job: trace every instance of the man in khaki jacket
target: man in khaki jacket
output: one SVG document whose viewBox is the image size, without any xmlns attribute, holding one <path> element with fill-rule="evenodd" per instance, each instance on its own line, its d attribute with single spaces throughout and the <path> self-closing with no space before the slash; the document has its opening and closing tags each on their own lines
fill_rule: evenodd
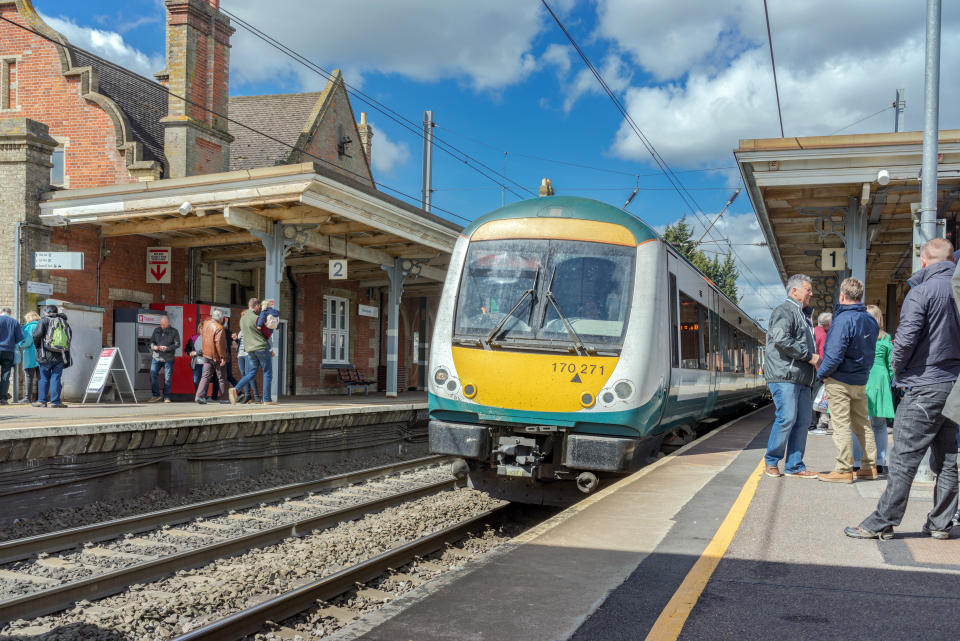
<svg viewBox="0 0 960 641">
<path fill-rule="evenodd" d="M 206 404 L 205 392 L 214 374 L 217 378 L 220 390 L 227 390 L 226 367 L 228 356 L 226 338 L 223 326 L 223 314 L 221 310 L 215 308 L 211 314 L 211 318 L 204 323 L 201 332 L 203 367 L 202 374 L 195 398 L 195 403 Z M 220 404 L 226 404 L 230 402 L 225 396 L 220 399 Z"/>
</svg>

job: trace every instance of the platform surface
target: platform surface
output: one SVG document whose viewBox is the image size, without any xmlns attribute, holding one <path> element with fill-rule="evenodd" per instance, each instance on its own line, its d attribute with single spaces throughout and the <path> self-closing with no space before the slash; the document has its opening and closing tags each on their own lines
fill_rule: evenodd
<svg viewBox="0 0 960 641">
<path fill-rule="evenodd" d="M 0 406 L 0 440 L 45 436 L 59 436 L 67 434 L 82 434 L 137 429 L 168 428 L 249 417 L 279 419 L 342 414 L 418 410 L 427 409 L 426 392 L 403 392 L 396 398 L 386 398 L 382 392 L 365 396 L 361 394 L 306 397 L 282 397 L 277 405 L 249 404 L 230 405 L 212 401 L 204 405 L 191 402 L 120 404 L 69 403 L 67 408 L 39 408 L 19 404 Z"/>
<path fill-rule="evenodd" d="M 839 485 L 794 478 L 761 476 L 760 466 L 773 413 L 768 406 L 568 509 L 477 566 L 456 573 L 424 591 L 430 594 L 405 596 L 334 638 L 374 641 L 416 640 L 612 640 L 817 639 L 960 639 L 960 626 L 955 615 L 960 601 L 960 540 L 933 541 L 918 532 L 930 505 L 931 486 L 916 487 L 903 525 L 892 542 L 858 541 L 843 536 L 843 526 L 857 523 L 873 509 L 886 481 L 881 480 Z M 834 452 L 831 436 L 809 435 L 806 458 L 808 468 L 821 472 L 832 468 Z M 725 530 L 732 539 L 720 558 L 711 554 Z M 703 559 L 719 558 L 712 572 L 701 576 Z M 689 592 L 699 575 L 702 589 Z"/>
</svg>

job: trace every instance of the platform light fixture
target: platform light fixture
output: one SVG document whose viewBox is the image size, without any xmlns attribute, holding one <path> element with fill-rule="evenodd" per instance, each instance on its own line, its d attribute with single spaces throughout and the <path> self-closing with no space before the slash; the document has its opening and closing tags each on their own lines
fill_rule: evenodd
<svg viewBox="0 0 960 641">
<path fill-rule="evenodd" d="M 890 175 L 888 169 L 880 169 L 877 174 L 877 181 L 881 186 L 885 186 L 889 184 L 890 180 Z"/>
</svg>

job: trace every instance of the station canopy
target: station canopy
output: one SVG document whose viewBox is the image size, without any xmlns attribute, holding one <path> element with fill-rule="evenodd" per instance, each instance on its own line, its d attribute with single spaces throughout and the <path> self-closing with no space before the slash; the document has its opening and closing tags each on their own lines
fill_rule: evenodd
<svg viewBox="0 0 960 641">
<path fill-rule="evenodd" d="M 380 266 L 394 266 L 398 260 L 407 261 L 420 282 L 442 283 L 460 226 L 312 162 L 102 187 L 48 192 L 41 204 L 41 222 L 47 225 L 98 224 L 104 237 L 139 235 L 155 239 L 158 245 L 199 249 L 201 261 L 220 260 L 263 264 L 270 235 L 279 233 L 286 249 L 285 264 L 302 271 L 326 271 L 328 258 L 351 258 L 350 280 L 368 280 L 368 286 L 388 281 Z"/>
<path fill-rule="evenodd" d="M 820 311 L 829 311 L 837 300 L 839 282 L 850 273 L 866 282 L 866 302 L 880 305 L 888 313 L 888 323 L 906 292 L 905 279 L 911 274 L 914 253 L 913 230 L 920 199 L 922 132 L 741 140 L 734 154 L 763 233 L 782 282 L 795 273 L 808 274 L 814 281 L 814 306 Z M 960 130 L 940 131 L 938 174 L 938 218 L 947 220 L 946 234 L 953 240 L 960 203 Z M 842 249 L 846 270 L 833 270 L 823 263 L 823 248 Z"/>
</svg>

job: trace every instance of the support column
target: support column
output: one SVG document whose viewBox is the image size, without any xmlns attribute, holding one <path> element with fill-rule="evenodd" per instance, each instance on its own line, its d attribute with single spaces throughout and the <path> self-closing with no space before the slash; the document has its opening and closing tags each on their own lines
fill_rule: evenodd
<svg viewBox="0 0 960 641">
<path fill-rule="evenodd" d="M 264 299 L 272 299 L 279 303 L 280 297 L 280 286 L 284 277 L 285 257 L 291 245 L 284 240 L 282 224 L 274 221 L 270 226 L 270 231 L 264 232 L 251 228 L 251 233 L 260 238 L 265 250 Z M 279 386 L 280 374 L 278 370 L 279 364 L 280 345 L 274 344 L 274 354 L 272 360 L 273 375 L 271 389 L 271 397 L 276 400 L 279 395 Z"/>
<path fill-rule="evenodd" d="M 866 215 L 861 212 L 856 198 L 850 198 L 845 221 L 845 235 L 846 263 L 852 277 L 857 278 L 866 285 L 867 228 Z"/>
<path fill-rule="evenodd" d="M 402 299 L 404 277 L 408 274 L 402 269 L 402 262 L 401 258 L 396 258 L 393 266 L 382 265 L 381 268 L 387 273 L 389 282 L 387 314 L 388 322 L 386 348 L 387 371 L 386 380 L 386 397 L 391 398 L 396 398 L 398 393 L 397 388 L 399 346 L 398 342 L 399 334 L 399 306 Z"/>
</svg>

